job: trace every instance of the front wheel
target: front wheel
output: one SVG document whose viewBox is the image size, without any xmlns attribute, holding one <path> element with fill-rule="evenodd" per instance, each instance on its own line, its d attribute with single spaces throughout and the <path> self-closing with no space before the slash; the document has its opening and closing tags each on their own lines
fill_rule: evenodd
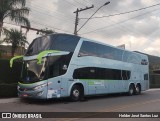
<svg viewBox="0 0 160 121">
<path fill-rule="evenodd" d="M 70 97 L 71 101 L 75 101 L 73 102 L 79 101 L 82 95 L 82 91 L 80 87 L 81 86 L 75 85 L 74 85 L 71 90 Z"/>
</svg>

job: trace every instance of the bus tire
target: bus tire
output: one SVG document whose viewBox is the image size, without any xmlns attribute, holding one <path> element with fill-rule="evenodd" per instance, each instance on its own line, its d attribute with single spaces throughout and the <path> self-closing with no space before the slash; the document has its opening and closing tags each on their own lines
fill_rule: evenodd
<svg viewBox="0 0 160 121">
<path fill-rule="evenodd" d="M 80 101 L 82 94 L 82 88 L 81 90 L 80 86 L 76 85 L 74 85 L 71 90 L 70 96 L 70 100 L 74 102 L 79 101 Z"/>
<path fill-rule="evenodd" d="M 129 88 L 128 95 L 131 96 L 134 94 L 135 90 L 134 84 L 130 84 Z"/>
<path fill-rule="evenodd" d="M 136 87 L 136 95 L 142 94 L 141 93 L 141 88 L 140 84 L 137 84 Z"/>
</svg>

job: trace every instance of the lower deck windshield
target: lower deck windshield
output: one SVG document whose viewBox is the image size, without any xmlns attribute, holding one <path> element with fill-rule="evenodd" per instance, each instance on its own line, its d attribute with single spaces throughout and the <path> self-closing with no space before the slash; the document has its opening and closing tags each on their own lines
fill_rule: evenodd
<svg viewBox="0 0 160 121">
<path fill-rule="evenodd" d="M 37 64 L 37 60 L 33 60 L 25 61 L 23 62 L 22 73 L 22 79 L 21 81 L 25 83 L 32 83 L 37 82 L 44 79 L 45 77 L 46 60 L 47 61 L 45 57 L 42 61 L 42 64 Z"/>
<path fill-rule="evenodd" d="M 68 66 L 72 56 L 72 53 L 71 53 L 67 55 L 65 55 L 49 56 L 42 59 L 42 63 L 41 64 L 37 64 L 37 60 L 33 60 L 25 61 L 23 62 L 22 73 L 22 77 L 21 82 L 24 83 L 32 83 L 37 82 L 51 78 L 59 76 L 65 74 L 68 68 Z"/>
</svg>

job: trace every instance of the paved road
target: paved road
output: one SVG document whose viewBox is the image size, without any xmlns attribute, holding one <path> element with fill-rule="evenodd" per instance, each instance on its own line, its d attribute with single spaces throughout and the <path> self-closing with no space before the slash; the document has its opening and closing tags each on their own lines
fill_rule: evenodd
<svg viewBox="0 0 160 121">
<path fill-rule="evenodd" d="M 160 89 L 153 89 L 142 93 L 141 95 L 129 96 L 123 95 L 110 95 L 94 97 L 87 98 L 87 100 L 82 102 L 69 102 L 68 99 L 53 100 L 45 101 L 37 101 L 14 99 L 14 101 L 7 101 L 6 99 L 6 103 L 2 101 L 0 101 L 0 112 L 160 112 Z M 103 118 L 95 119 L 83 118 L 83 120 L 88 120 L 93 121 L 102 120 L 113 121 L 111 120 L 120 121 L 118 120 L 127 121 L 136 121 L 140 120 L 147 121 L 160 121 L 160 118 L 153 118 L 155 119 L 147 118 L 138 118 L 134 119 L 132 118 L 128 118 L 108 119 L 110 118 L 104 119 Z M 62 120 L 64 121 L 69 120 L 76 120 L 81 121 L 82 119 L 77 118 L 75 119 L 44 119 L 49 121 Z"/>
</svg>

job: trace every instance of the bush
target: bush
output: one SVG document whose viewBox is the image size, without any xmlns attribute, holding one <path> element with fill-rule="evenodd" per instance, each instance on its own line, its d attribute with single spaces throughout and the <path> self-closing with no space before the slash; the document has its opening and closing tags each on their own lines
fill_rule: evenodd
<svg viewBox="0 0 160 121">
<path fill-rule="evenodd" d="M 0 97 L 16 97 L 17 95 L 17 84 L 0 84 Z"/>
<path fill-rule="evenodd" d="M 9 63 L 10 60 L 2 59 L 0 59 L 0 97 L 10 97 L 17 96 L 17 83 L 20 79 L 21 78 L 20 76 L 22 64 L 21 62 L 14 62 L 13 66 L 11 69 Z"/>
<path fill-rule="evenodd" d="M 0 50 L 0 58 L 2 58 L 2 52 Z"/>
<path fill-rule="evenodd" d="M 150 77 L 150 88 L 160 88 L 160 75 L 158 74 L 152 74 L 148 77 Z"/>
</svg>

